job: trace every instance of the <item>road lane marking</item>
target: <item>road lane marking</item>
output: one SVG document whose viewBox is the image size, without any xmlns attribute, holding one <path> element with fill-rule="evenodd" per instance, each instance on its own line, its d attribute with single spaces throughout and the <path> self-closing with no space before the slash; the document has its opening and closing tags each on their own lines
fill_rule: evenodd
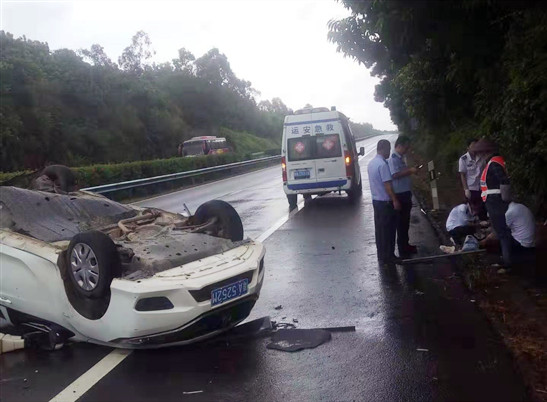
<svg viewBox="0 0 547 402">
<path fill-rule="evenodd" d="M 81 376 L 74 381 L 66 388 L 49 401 L 51 402 L 74 402 L 82 396 L 125 359 L 130 356 L 133 350 L 123 349 L 113 349 L 110 353 L 97 363 Z M 305 207 L 305 201 L 301 201 L 295 209 L 276 222 L 255 240 L 262 242 L 269 237 L 293 216 Z"/>
<path fill-rule="evenodd" d="M 194 185 L 188 188 L 185 188 L 178 190 L 165 194 L 158 195 L 153 197 L 147 198 L 137 201 L 133 204 L 138 205 L 148 201 L 157 199 L 192 190 L 194 190 L 197 188 L 202 188 L 208 186 L 215 185 L 228 180 L 235 178 L 239 178 L 261 172 L 268 169 L 279 168 L 280 170 L 281 166 L 279 163 L 279 166 L 275 165 L 259 169 L 249 172 L 231 176 L 223 179 L 217 180 L 211 182 L 198 185 Z"/>
<path fill-rule="evenodd" d="M 85 394 L 90 388 L 98 382 L 133 352 L 132 350 L 122 349 L 115 349 L 97 363 L 81 376 L 74 381 L 67 387 L 53 398 L 49 402 L 60 402 L 75 401 Z"/>
<path fill-rule="evenodd" d="M 257 237 L 256 241 L 263 242 L 269 237 L 276 231 L 292 217 L 305 207 L 305 201 L 301 201 L 296 208 L 283 217 L 277 221 L 269 228 L 258 237 Z"/>
<path fill-rule="evenodd" d="M 132 354 L 133 350 L 123 349 L 113 349 L 110 353 L 97 363 L 81 376 L 74 381 L 66 388 L 49 401 L 56 402 L 75 401 L 81 397 L 125 359 Z M 305 201 L 301 201 L 296 208 L 277 221 L 257 238 L 256 241 L 263 242 L 273 234 L 291 218 L 305 207 Z M 377 148 L 375 146 L 358 159 L 361 160 Z M 219 182 L 212 182 L 204 185 L 212 185 Z M 255 171 L 243 175 L 258 173 Z M 159 198 L 166 195 L 164 195 L 153 198 Z M 221 180 L 229 180 L 229 178 Z M 181 192 L 187 190 L 179 190 Z M 267 168 L 260 170 L 266 170 Z"/>
</svg>

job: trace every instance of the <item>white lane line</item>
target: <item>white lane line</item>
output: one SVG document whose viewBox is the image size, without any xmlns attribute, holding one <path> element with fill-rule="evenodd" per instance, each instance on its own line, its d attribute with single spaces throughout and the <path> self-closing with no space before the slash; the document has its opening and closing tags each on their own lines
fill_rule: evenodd
<svg viewBox="0 0 547 402">
<path fill-rule="evenodd" d="M 120 349 L 115 349 L 66 388 L 53 398 L 50 402 L 74 402 L 83 395 L 133 352 L 132 350 Z M 262 242 L 268 238 L 291 218 L 304 208 L 305 202 L 301 201 L 296 209 L 280 219 L 258 237 L 256 240 Z M 358 159 L 360 160 L 372 152 L 376 148 L 375 146 Z M 208 185 L 216 184 L 215 182 L 207 184 Z M 250 174 L 257 172 L 251 172 Z"/>
<path fill-rule="evenodd" d="M 51 402 L 74 402 L 82 396 L 133 352 L 133 350 L 123 349 L 115 349 L 106 356 L 73 382 L 66 388 L 49 401 Z M 272 235 L 277 230 L 292 217 L 304 208 L 305 202 L 301 201 L 295 209 L 280 219 L 258 237 L 256 240 L 262 242 Z"/>
<path fill-rule="evenodd" d="M 66 388 L 49 401 L 52 402 L 60 402 L 75 401 L 82 396 L 94 385 L 132 353 L 132 350 L 122 349 L 115 349 L 106 356 L 73 382 Z"/>
<path fill-rule="evenodd" d="M 371 150 L 365 152 L 365 154 L 359 157 L 359 161 L 360 161 L 367 156 L 376 149 L 376 146 L 374 146 L 374 147 L 370 149 Z"/>
<path fill-rule="evenodd" d="M 305 201 L 301 201 L 295 209 L 288 214 L 281 218 L 277 221 L 269 228 L 259 236 L 257 237 L 256 241 L 263 242 L 269 237 L 276 231 L 292 217 L 304 208 Z"/>
<path fill-rule="evenodd" d="M 138 205 L 146 202 L 164 197 L 172 196 L 178 194 L 198 188 L 202 188 L 213 185 L 217 185 L 222 182 L 235 178 L 235 177 L 240 178 L 250 175 L 262 172 L 264 170 L 276 168 L 282 169 L 280 163 L 279 166 L 275 165 L 259 169 L 249 172 L 241 174 L 228 177 L 228 178 L 217 180 L 207 183 L 202 184 L 179 190 L 174 191 L 170 193 L 160 195 L 148 198 L 143 199 L 136 202 L 134 204 Z"/>
</svg>

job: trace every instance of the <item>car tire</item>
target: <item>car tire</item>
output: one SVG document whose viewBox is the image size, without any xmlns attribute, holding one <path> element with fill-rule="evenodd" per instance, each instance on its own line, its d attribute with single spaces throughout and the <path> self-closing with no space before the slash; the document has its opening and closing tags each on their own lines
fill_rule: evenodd
<svg viewBox="0 0 547 402">
<path fill-rule="evenodd" d="M 362 177 L 361 176 L 359 183 L 357 187 L 357 193 L 358 197 L 362 197 L 363 193 L 362 181 Z"/>
<path fill-rule="evenodd" d="M 351 189 L 347 191 L 348 198 L 349 198 L 351 202 L 356 202 L 362 195 L 362 179 L 359 184 L 355 184 L 355 182 L 352 183 L 352 187 Z"/>
<path fill-rule="evenodd" d="M 289 203 L 289 207 L 292 209 L 297 207 L 297 194 L 287 194 L 287 199 Z"/>
<path fill-rule="evenodd" d="M 229 203 L 219 200 L 213 200 L 205 203 L 198 207 L 194 215 L 195 223 L 199 225 L 204 224 L 213 218 L 217 218 L 217 225 L 212 235 L 228 239 L 232 241 L 241 241 L 244 237 L 244 231 L 240 216 L 234 208 Z"/>
<path fill-rule="evenodd" d="M 119 276 L 121 272 L 119 256 L 114 243 L 110 237 L 102 232 L 98 231 L 87 231 L 75 235 L 72 239 L 69 245 L 66 256 L 67 260 L 67 270 L 68 282 L 77 294 L 86 298 L 95 299 L 106 297 L 110 295 L 110 285 L 114 276 Z"/>
</svg>

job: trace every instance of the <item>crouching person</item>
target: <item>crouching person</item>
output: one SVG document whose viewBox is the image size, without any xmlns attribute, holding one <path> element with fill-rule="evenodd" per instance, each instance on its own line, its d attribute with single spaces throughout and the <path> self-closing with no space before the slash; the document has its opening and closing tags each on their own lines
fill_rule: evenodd
<svg viewBox="0 0 547 402">
<path fill-rule="evenodd" d="M 452 209 L 446 221 L 446 229 L 449 234 L 457 245 L 461 247 L 467 235 L 474 235 L 476 232 L 476 227 L 473 223 L 474 218 L 471 212 L 470 204 L 460 204 Z"/>
<path fill-rule="evenodd" d="M 505 214 L 505 221 L 511 233 L 511 252 L 515 263 L 529 262 L 533 261 L 535 254 L 535 221 L 532 213 L 525 205 L 511 201 Z M 480 242 L 480 247 L 485 248 L 489 251 L 498 251 L 501 243 L 494 232 L 485 239 Z"/>
</svg>

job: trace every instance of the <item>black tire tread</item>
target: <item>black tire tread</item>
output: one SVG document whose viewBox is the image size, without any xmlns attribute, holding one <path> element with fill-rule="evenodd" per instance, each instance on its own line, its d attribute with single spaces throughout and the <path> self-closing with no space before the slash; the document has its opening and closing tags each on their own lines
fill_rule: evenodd
<svg viewBox="0 0 547 402">
<path fill-rule="evenodd" d="M 226 234 L 226 237 L 232 241 L 241 241 L 244 237 L 244 231 L 241 219 L 236 210 L 227 202 L 220 200 L 211 200 L 199 206 L 194 215 L 197 224 L 203 224 L 213 217 L 217 217 L 223 226 Z"/>
</svg>

